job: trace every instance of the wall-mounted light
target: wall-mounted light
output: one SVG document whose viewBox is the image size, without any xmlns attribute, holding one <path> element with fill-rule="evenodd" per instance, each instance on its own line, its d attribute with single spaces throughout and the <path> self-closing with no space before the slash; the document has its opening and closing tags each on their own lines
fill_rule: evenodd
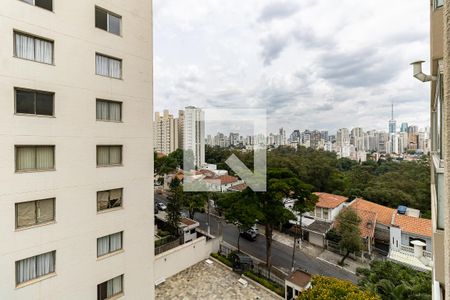
<svg viewBox="0 0 450 300">
<path fill-rule="evenodd" d="M 413 76 L 417 79 L 423 82 L 425 82 L 437 80 L 437 77 L 435 76 L 424 74 L 422 71 L 422 65 L 424 61 L 416 61 L 411 63 L 412 67 L 413 65 Z"/>
</svg>

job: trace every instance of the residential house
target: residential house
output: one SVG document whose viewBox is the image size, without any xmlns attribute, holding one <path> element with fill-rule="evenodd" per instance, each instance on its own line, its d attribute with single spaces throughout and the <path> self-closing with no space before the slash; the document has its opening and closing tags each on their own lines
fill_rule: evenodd
<svg viewBox="0 0 450 300">
<path fill-rule="evenodd" d="M 312 277 L 310 274 L 300 270 L 296 270 L 288 276 L 285 280 L 285 300 L 292 300 L 297 298 L 300 294 L 302 292 L 307 289 L 311 288 L 311 283 Z"/>
</svg>

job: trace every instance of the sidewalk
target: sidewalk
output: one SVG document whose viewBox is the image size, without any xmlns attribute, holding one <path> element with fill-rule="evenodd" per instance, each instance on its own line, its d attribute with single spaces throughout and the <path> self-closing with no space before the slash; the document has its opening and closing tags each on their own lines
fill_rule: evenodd
<svg viewBox="0 0 450 300">
<path fill-rule="evenodd" d="M 362 268 L 368 268 L 370 264 L 366 264 L 359 262 L 358 262 L 349 257 L 344 261 L 344 267 L 339 266 L 338 263 L 342 260 L 342 256 L 336 253 L 332 252 L 328 250 L 324 250 L 317 258 L 321 260 L 330 264 L 348 271 L 354 274 L 356 274 L 356 269 L 361 267 Z"/>
</svg>

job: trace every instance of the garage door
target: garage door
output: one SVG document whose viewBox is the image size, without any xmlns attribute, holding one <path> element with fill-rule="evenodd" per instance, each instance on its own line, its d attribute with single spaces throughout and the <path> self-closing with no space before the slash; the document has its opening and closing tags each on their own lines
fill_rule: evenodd
<svg viewBox="0 0 450 300">
<path fill-rule="evenodd" d="M 324 247 L 323 236 L 319 234 L 313 232 L 309 232 L 309 242 L 312 244 L 320 247 Z"/>
</svg>

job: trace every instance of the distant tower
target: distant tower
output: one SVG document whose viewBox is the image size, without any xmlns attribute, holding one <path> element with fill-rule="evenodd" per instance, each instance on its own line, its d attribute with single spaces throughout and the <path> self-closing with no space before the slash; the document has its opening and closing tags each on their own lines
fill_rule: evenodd
<svg viewBox="0 0 450 300">
<path fill-rule="evenodd" d="M 389 134 L 393 134 L 396 133 L 396 121 L 394 119 L 394 105 L 392 102 L 391 109 L 391 119 L 389 121 Z"/>
</svg>

